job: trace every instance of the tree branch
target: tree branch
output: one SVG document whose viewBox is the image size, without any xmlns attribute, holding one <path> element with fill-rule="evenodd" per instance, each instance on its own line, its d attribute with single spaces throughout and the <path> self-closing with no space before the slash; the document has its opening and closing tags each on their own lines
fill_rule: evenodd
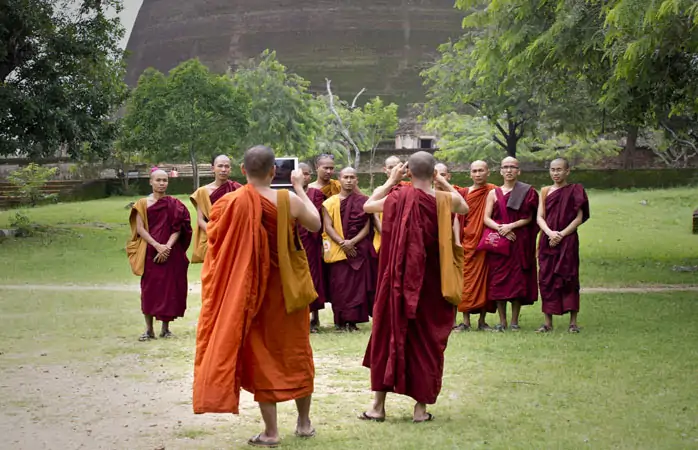
<svg viewBox="0 0 698 450">
<path fill-rule="evenodd" d="M 507 145 L 502 142 L 496 135 L 493 135 L 492 140 L 499 145 L 504 149 L 507 150 Z"/>
<path fill-rule="evenodd" d="M 344 125 L 342 120 L 338 112 L 335 107 L 334 103 L 333 94 L 331 90 L 331 80 L 326 79 L 326 83 L 329 99 L 329 105 L 330 109 L 335 116 L 338 122 L 340 132 L 347 142 L 352 146 L 357 156 L 360 152 L 358 147 L 350 136 L 348 131 Z M 347 159 L 350 166 L 353 165 L 353 161 L 349 152 L 347 152 Z"/>
<path fill-rule="evenodd" d="M 357 94 L 354 98 L 350 107 L 350 109 L 355 109 L 356 107 L 356 103 L 358 99 L 366 90 L 366 88 L 362 88 Z"/>
<path fill-rule="evenodd" d="M 498 130 L 502 133 L 503 137 L 508 140 L 509 139 L 509 135 L 499 123 L 498 121 L 495 121 L 495 125 Z"/>
</svg>

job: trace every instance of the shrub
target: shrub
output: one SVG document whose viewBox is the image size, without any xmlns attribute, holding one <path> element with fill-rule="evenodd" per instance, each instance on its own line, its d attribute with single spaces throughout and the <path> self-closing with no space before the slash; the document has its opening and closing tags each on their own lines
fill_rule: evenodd
<svg viewBox="0 0 698 450">
<path fill-rule="evenodd" d="M 12 184 L 18 188 L 18 193 L 23 203 L 27 204 L 33 207 L 42 201 L 51 197 L 42 193 L 41 188 L 45 186 L 48 181 L 57 173 L 57 168 L 46 168 L 34 163 L 31 163 L 25 167 L 16 170 L 9 175 L 8 179 Z"/>
</svg>

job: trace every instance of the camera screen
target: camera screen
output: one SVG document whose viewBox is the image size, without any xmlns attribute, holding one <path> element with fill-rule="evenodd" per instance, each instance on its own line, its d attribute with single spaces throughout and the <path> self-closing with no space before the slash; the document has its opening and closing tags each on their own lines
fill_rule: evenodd
<svg viewBox="0 0 698 450">
<path fill-rule="evenodd" d="M 291 172 L 297 168 L 297 158 L 275 158 L 276 174 L 271 184 L 273 186 L 291 186 Z"/>
</svg>

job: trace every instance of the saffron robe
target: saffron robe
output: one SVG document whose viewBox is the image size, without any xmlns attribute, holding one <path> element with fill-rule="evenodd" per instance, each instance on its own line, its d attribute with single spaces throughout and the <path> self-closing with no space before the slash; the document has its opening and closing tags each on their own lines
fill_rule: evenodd
<svg viewBox="0 0 698 450">
<path fill-rule="evenodd" d="M 455 317 L 455 308 L 442 296 L 439 248 L 440 240 L 448 241 L 449 236 L 438 236 L 437 200 L 423 191 L 408 187 L 390 193 L 384 204 L 383 223 L 383 245 L 379 260 L 379 274 L 371 335 L 364 359 L 363 366 L 370 368 L 371 386 L 372 391 L 393 392 L 410 396 L 419 403 L 434 404 L 441 390 L 444 363 L 444 353 Z"/>
<path fill-rule="evenodd" d="M 507 207 L 508 220 L 504 220 L 501 216 L 500 209 L 496 200 L 493 207 L 492 218 L 496 223 L 511 223 L 525 218 L 532 217 L 531 222 L 526 226 L 515 229 L 516 241 L 510 244 L 510 256 L 505 256 L 490 252 L 487 253 L 488 277 L 488 301 L 502 301 L 506 300 L 519 301 L 523 305 L 529 305 L 535 303 L 538 297 L 536 254 L 536 237 L 538 230 L 536 219 L 538 200 L 538 193 L 531 186 L 523 197 L 523 202 L 518 210 Z M 508 202 L 513 190 L 504 195 L 504 200 Z"/>
<path fill-rule="evenodd" d="M 579 268 L 579 238 L 576 231 L 563 239 L 557 247 L 550 247 L 548 237 L 542 232 L 539 241 L 539 284 L 543 312 L 547 314 L 561 315 L 571 311 L 579 311 L 580 297 Z M 548 194 L 545 198 L 544 211 L 544 219 L 552 231 L 563 231 L 576 217 L 580 210 L 582 211 L 582 223 L 589 219 L 590 215 L 588 198 L 582 184 L 570 184 Z"/>
<path fill-rule="evenodd" d="M 334 323 L 339 326 L 343 326 L 349 323 L 363 323 L 368 322 L 371 313 L 375 291 L 375 266 L 371 261 L 376 258 L 375 250 L 372 244 L 373 238 L 373 231 L 371 227 L 368 235 L 356 244 L 356 257 L 352 258 L 345 255 L 343 251 L 338 249 L 346 259 L 328 264 L 329 268 L 329 285 L 331 289 L 329 296 L 334 315 Z M 341 218 L 341 226 L 334 220 L 335 231 L 345 240 L 352 239 L 361 231 L 367 222 L 371 220 L 371 215 L 364 212 L 363 206 L 369 197 L 357 194 L 352 194 L 339 202 L 339 214 Z M 327 199 L 323 205 L 330 215 L 336 219 L 336 212 L 329 209 L 336 208 L 336 204 L 332 207 L 332 199 Z M 326 235 L 325 239 L 332 239 Z"/>
<path fill-rule="evenodd" d="M 463 271 L 464 281 L 461 302 L 458 307 L 458 311 L 469 314 L 479 314 L 485 312 L 496 312 L 496 304 L 487 301 L 487 279 L 488 275 L 487 252 L 483 251 L 477 251 L 477 247 L 481 238 L 484 228 L 484 214 L 489 192 L 497 186 L 491 184 L 487 184 L 477 189 L 465 188 L 459 189 L 459 193 L 466 199 L 469 209 L 467 216 L 458 215 L 459 222 L 462 226 L 461 241 L 464 252 L 464 260 Z"/>
<path fill-rule="evenodd" d="M 178 317 L 183 317 L 186 310 L 188 289 L 187 274 L 189 263 L 186 253 L 191 241 L 192 235 L 189 212 L 182 202 L 173 197 L 165 196 L 146 209 L 146 216 L 142 216 L 143 208 L 138 206 L 147 205 L 147 200 L 143 199 L 132 209 L 130 221 L 133 235 L 136 225 L 136 215 L 140 214 L 147 232 L 158 242 L 165 244 L 173 233 L 180 232 L 179 238 L 172 247 L 168 259 L 163 263 L 155 263 L 154 259 L 157 255 L 157 250 L 147 243 L 144 259 L 144 268 L 141 279 L 141 307 L 143 314 L 152 316 L 161 321 L 171 321 Z"/>
<path fill-rule="evenodd" d="M 338 180 L 330 179 L 329 183 L 321 188 L 321 190 L 326 199 L 332 196 L 339 194 L 341 191 L 341 184 Z"/>
<path fill-rule="evenodd" d="M 200 208 L 205 220 L 203 221 L 208 222 L 212 205 L 224 195 L 234 191 L 243 186 L 239 183 L 234 181 L 227 181 L 215 190 L 209 195 L 208 190 L 205 186 L 200 188 L 189 197 L 195 209 Z M 203 263 L 207 248 L 207 238 L 206 231 L 200 229 L 198 225 L 198 221 L 195 220 L 192 257 L 191 263 Z"/>
<path fill-rule="evenodd" d="M 295 278 L 286 276 L 283 283 L 279 262 L 284 243 L 277 243 L 278 230 L 284 226 L 295 230 L 295 221 L 289 220 L 287 224 L 277 223 L 277 208 L 262 196 L 251 186 L 246 186 L 225 196 L 214 205 L 208 227 L 209 242 L 208 254 L 202 269 L 202 306 L 198 326 L 194 375 L 193 408 L 195 413 L 239 413 L 239 393 L 242 388 L 254 394 L 255 402 L 281 402 L 308 396 L 313 392 L 314 368 L 309 336 L 310 321 L 308 307 L 287 314 L 284 293 L 287 283 L 293 283 Z M 310 280 L 307 263 L 296 280 Z"/>
<path fill-rule="evenodd" d="M 311 275 L 315 289 L 319 297 L 310 305 L 310 311 L 317 311 L 323 309 L 326 301 L 323 261 L 322 231 L 312 232 L 298 225 L 298 233 L 307 256 Z M 322 218 L 322 205 L 325 199 L 324 195 L 320 190 L 313 188 L 309 188 L 306 193 L 317 209 Z"/>
</svg>

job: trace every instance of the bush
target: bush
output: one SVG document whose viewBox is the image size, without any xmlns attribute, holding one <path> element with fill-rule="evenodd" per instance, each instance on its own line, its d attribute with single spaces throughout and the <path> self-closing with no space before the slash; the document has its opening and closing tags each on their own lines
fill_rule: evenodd
<svg viewBox="0 0 698 450">
<path fill-rule="evenodd" d="M 18 188 L 18 193 L 23 203 L 31 206 L 35 206 L 42 201 L 50 198 L 50 196 L 44 194 L 40 191 L 46 184 L 57 172 L 57 168 L 46 168 L 34 163 L 31 163 L 25 167 L 16 170 L 9 175 L 8 179 L 12 184 Z"/>
</svg>

